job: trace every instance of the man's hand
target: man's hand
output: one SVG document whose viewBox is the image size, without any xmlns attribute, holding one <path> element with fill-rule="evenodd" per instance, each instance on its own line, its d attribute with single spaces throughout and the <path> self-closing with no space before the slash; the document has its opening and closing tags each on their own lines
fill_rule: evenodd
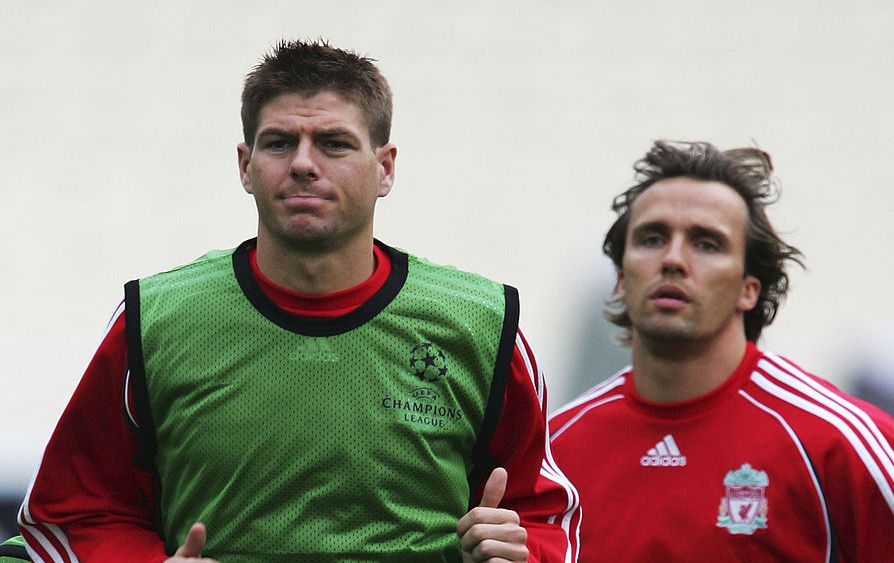
<svg viewBox="0 0 894 563">
<path fill-rule="evenodd" d="M 219 563 L 215 560 L 201 557 L 201 551 L 204 547 L 206 540 L 206 531 L 205 526 L 201 523 L 195 523 L 190 529 L 184 543 L 178 548 L 173 556 L 165 560 L 165 563 Z"/>
<path fill-rule="evenodd" d="M 482 562 L 497 563 L 522 563 L 528 561 L 528 551 L 526 547 L 527 532 L 520 524 L 519 516 L 515 511 L 498 508 L 504 494 L 508 477 L 505 468 L 495 468 L 484 486 L 480 505 L 472 509 L 458 521 L 457 532 L 460 538 L 464 563 Z"/>
</svg>

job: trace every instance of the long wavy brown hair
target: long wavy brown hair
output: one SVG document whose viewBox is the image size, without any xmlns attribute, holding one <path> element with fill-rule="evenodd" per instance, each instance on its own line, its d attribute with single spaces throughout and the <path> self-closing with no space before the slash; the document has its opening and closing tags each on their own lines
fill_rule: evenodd
<svg viewBox="0 0 894 563">
<path fill-rule="evenodd" d="M 749 341 L 756 342 L 764 328 L 774 320 L 780 305 L 787 293 L 789 280 L 785 266 L 790 261 L 804 267 L 801 251 L 783 241 L 770 222 L 765 208 L 778 200 L 780 187 L 773 175 L 773 167 L 769 154 L 757 148 L 739 148 L 723 151 L 706 142 L 687 142 L 658 140 L 645 156 L 634 164 L 636 184 L 613 199 L 612 209 L 619 215 L 606 234 L 603 244 L 603 251 L 613 262 L 617 271 L 621 270 L 632 205 L 641 194 L 658 181 L 678 177 L 686 177 L 704 181 L 715 181 L 728 185 L 742 197 L 748 208 L 748 223 L 746 235 L 745 274 L 756 277 L 762 283 L 757 305 L 744 315 L 745 334 Z M 605 315 L 613 323 L 627 330 L 621 341 L 629 344 L 631 320 L 623 302 L 617 296 L 607 299 Z"/>
</svg>

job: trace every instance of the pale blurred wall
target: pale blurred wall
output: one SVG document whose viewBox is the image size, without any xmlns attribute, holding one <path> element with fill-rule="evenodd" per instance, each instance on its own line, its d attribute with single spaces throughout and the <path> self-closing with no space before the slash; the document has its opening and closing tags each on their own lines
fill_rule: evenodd
<svg viewBox="0 0 894 563">
<path fill-rule="evenodd" d="M 397 183 L 378 211 L 378 237 L 406 249 L 516 284 L 521 289 L 524 327 L 550 377 L 552 409 L 580 388 L 580 358 L 596 362 L 583 377 L 595 381 L 622 359 L 602 357 L 587 332 L 614 275 L 598 248 L 611 218 L 609 199 L 631 182 L 631 164 L 657 138 L 707 139 L 725 148 L 756 143 L 773 154 L 785 195 L 771 217 L 808 256 L 809 273 L 794 272 L 792 295 L 763 344 L 842 384 L 867 329 L 894 319 L 892 300 L 890 157 L 894 146 L 894 3 L 888 1 L 812 2 L 678 0 L 674 2 L 392 1 L 290 2 L 3 2 L 0 23 L 0 160 L 4 168 L 0 228 L 4 260 L 0 309 L 0 379 L 2 383 L 0 488 L 23 489 L 120 296 L 123 282 L 193 259 L 210 248 L 230 247 L 254 234 L 254 206 L 237 181 L 235 144 L 241 139 L 238 107 L 242 76 L 278 37 L 321 37 L 377 58 L 395 93 L 394 141 L 399 145 Z"/>
</svg>

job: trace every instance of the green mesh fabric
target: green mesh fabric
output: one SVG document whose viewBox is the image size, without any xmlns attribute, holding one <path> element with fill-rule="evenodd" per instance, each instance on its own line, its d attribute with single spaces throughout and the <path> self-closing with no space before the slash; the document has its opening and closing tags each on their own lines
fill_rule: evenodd
<svg viewBox="0 0 894 563">
<path fill-rule="evenodd" d="M 395 299 L 369 322 L 331 337 L 308 337 L 274 325 L 248 302 L 235 277 L 230 253 L 216 253 L 185 267 L 140 281 L 141 332 L 147 385 L 158 445 L 157 466 L 163 485 L 160 498 L 164 532 L 170 550 L 180 544 L 193 521 L 203 521 L 208 526 L 208 543 L 203 555 L 226 561 L 457 561 L 459 548 L 454 525 L 467 508 L 471 452 L 484 417 L 504 317 L 504 287 L 483 278 L 409 257 L 407 281 Z"/>
</svg>

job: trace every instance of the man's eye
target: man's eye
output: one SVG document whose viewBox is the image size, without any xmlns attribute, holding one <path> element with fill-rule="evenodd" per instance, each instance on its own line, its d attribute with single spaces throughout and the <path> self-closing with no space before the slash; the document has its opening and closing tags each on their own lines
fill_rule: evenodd
<svg viewBox="0 0 894 563">
<path fill-rule="evenodd" d="M 270 140 L 266 145 L 267 150 L 280 151 L 286 150 L 289 146 L 289 143 L 285 140 Z"/>
<path fill-rule="evenodd" d="M 712 240 L 708 239 L 700 239 L 695 242 L 695 245 L 699 250 L 707 252 L 714 252 L 719 251 L 720 247 L 717 243 Z"/>
<path fill-rule="evenodd" d="M 321 146 L 326 150 L 332 151 L 336 151 L 347 150 L 350 146 L 346 143 L 341 141 L 335 140 L 326 140 L 321 142 Z"/>
<path fill-rule="evenodd" d="M 660 245 L 662 241 L 662 237 L 658 235 L 653 234 L 651 235 L 647 235 L 643 236 L 640 240 L 640 245 L 651 247 Z"/>
</svg>

